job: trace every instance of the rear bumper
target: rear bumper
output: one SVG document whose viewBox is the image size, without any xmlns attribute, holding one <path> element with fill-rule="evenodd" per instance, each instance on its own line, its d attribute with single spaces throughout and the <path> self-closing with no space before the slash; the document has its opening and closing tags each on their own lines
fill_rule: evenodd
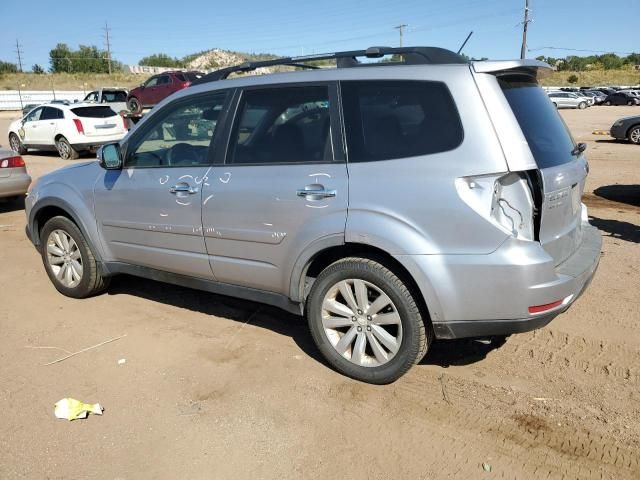
<svg viewBox="0 0 640 480">
<path fill-rule="evenodd" d="M 25 173 L 21 174 L 12 174 L 12 176 L 0 178 L 0 198 L 11 197 L 25 194 L 31 182 L 31 178 L 28 174 Z"/>
<path fill-rule="evenodd" d="M 408 256 L 399 259 L 411 272 L 422 291 L 430 311 L 433 326 L 436 337 L 446 339 L 510 334 L 529 331 L 545 326 L 558 315 L 568 309 L 588 286 L 598 266 L 602 241 L 600 233 L 596 228 L 584 222 L 582 243 L 571 256 L 560 265 L 555 267 L 552 259 L 537 242 L 526 242 L 510 239 L 491 255 L 421 256 L 412 263 L 406 261 Z M 551 304 L 562 299 L 561 305 L 541 313 L 529 313 L 529 307 Z M 424 289 L 419 276 L 426 280 L 428 275 L 429 287 Z"/>
</svg>

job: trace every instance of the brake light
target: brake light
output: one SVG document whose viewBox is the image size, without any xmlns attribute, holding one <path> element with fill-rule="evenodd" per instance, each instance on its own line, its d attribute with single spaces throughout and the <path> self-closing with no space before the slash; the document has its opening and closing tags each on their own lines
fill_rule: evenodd
<svg viewBox="0 0 640 480">
<path fill-rule="evenodd" d="M 78 133 L 84 135 L 84 129 L 82 123 L 80 119 L 73 119 L 73 121 L 77 129 Z"/>
<path fill-rule="evenodd" d="M 22 157 L 20 156 L 14 156 L 12 157 L 11 157 L 0 160 L 0 168 L 14 168 L 25 167 L 25 163 Z"/>
<path fill-rule="evenodd" d="M 530 314 L 535 314 L 544 312 L 555 308 L 561 305 L 562 305 L 564 300 L 561 299 L 551 303 L 542 305 L 528 307 L 528 310 Z"/>
<path fill-rule="evenodd" d="M 191 82 L 189 81 L 183 83 L 183 88 L 189 87 L 191 84 Z"/>
<path fill-rule="evenodd" d="M 129 128 L 127 120 L 124 115 L 121 115 L 121 118 L 123 122 L 123 126 L 126 132 L 127 131 L 129 130 Z"/>
</svg>

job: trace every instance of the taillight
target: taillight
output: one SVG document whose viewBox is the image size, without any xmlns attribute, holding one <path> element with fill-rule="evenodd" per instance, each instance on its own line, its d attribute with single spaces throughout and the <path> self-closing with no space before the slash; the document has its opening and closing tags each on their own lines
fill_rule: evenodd
<svg viewBox="0 0 640 480">
<path fill-rule="evenodd" d="M 189 81 L 183 83 L 183 88 L 189 87 L 191 84 L 191 82 Z"/>
<path fill-rule="evenodd" d="M 73 121 L 77 129 L 78 133 L 84 135 L 84 129 L 82 123 L 80 119 L 73 119 Z"/>
<path fill-rule="evenodd" d="M 529 313 L 532 314 L 542 313 L 553 309 L 563 304 L 563 300 L 561 299 L 547 304 L 535 306 L 529 306 L 528 309 Z"/>
<path fill-rule="evenodd" d="M 0 168 L 14 168 L 25 167 L 25 163 L 22 157 L 20 156 L 12 156 L 14 157 L 5 158 L 1 160 L 0 161 Z"/>
<path fill-rule="evenodd" d="M 124 115 L 121 115 L 121 118 L 123 122 L 123 126 L 126 132 L 127 131 L 129 130 L 129 128 L 127 120 Z"/>
<path fill-rule="evenodd" d="M 475 211 L 498 227 L 515 237 L 527 240 L 536 240 L 534 218 L 536 210 L 530 186 L 524 173 L 516 172 L 514 173 L 502 173 L 478 176 L 457 178 L 455 182 L 456 188 L 461 199 Z"/>
</svg>

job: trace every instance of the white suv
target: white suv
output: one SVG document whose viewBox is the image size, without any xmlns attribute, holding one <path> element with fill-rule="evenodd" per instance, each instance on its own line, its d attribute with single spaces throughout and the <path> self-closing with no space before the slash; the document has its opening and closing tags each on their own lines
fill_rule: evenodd
<svg viewBox="0 0 640 480">
<path fill-rule="evenodd" d="M 124 137 L 128 130 L 125 120 L 116 113 L 110 106 L 77 103 L 72 105 L 56 104 L 46 104 L 34 109 L 21 119 L 12 122 L 9 127 L 9 142 L 12 149 L 21 154 L 25 154 L 29 148 L 41 150 L 57 150 L 62 159 L 76 159 L 81 151 L 91 151 L 104 144 L 118 141 Z"/>
</svg>

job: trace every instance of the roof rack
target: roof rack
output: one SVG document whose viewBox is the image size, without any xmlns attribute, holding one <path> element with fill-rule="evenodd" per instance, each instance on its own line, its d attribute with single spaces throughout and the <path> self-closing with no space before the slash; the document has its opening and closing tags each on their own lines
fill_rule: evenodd
<svg viewBox="0 0 640 480">
<path fill-rule="evenodd" d="M 398 55 L 403 57 L 403 62 L 396 62 L 409 65 L 436 64 L 462 64 L 467 63 L 464 57 L 446 49 L 435 47 L 402 47 L 398 48 L 386 47 L 371 47 L 364 50 L 358 50 L 290 57 L 284 57 L 271 60 L 250 62 L 245 62 L 239 65 L 223 68 L 210 73 L 191 83 L 193 85 L 226 79 L 232 73 L 252 71 L 261 68 L 275 66 L 290 66 L 309 69 L 317 69 L 321 67 L 304 63 L 311 61 L 336 59 L 338 68 L 346 68 L 373 65 L 358 61 L 357 57 L 380 58 L 387 55 Z"/>
</svg>

